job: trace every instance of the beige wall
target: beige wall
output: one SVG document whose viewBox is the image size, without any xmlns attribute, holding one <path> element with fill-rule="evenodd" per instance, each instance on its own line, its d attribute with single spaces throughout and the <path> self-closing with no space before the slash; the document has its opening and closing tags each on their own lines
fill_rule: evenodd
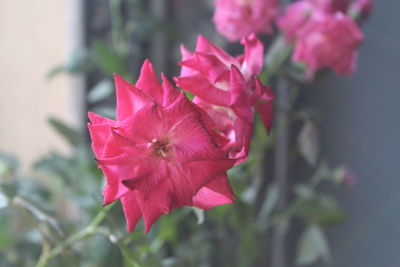
<svg viewBox="0 0 400 267">
<path fill-rule="evenodd" d="M 69 85 L 69 78 L 63 75 L 49 81 L 45 80 L 46 73 L 55 65 L 65 62 L 67 58 L 68 48 L 68 0 L 0 0 L 0 151 L 17 155 L 22 161 L 25 171 L 29 164 L 51 149 L 66 150 L 66 145 L 48 126 L 46 119 L 51 115 L 70 122 L 72 121 L 71 104 Z"/>
</svg>

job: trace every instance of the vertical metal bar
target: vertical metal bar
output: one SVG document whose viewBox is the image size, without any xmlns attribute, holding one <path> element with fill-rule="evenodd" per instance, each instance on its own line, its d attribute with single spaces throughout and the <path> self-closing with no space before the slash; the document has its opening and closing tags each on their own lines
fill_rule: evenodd
<svg viewBox="0 0 400 267">
<path fill-rule="evenodd" d="M 279 199 L 277 205 L 278 210 L 284 208 L 287 202 L 288 174 L 288 135 L 289 131 L 288 127 L 288 113 L 289 101 L 288 97 L 289 93 L 289 85 L 288 81 L 281 77 L 279 77 L 277 84 L 276 108 L 277 107 L 275 120 L 277 127 L 277 140 L 275 152 L 274 175 L 275 183 L 278 189 L 279 195 Z M 278 226 L 273 229 L 272 236 L 271 259 L 271 267 L 287 267 L 286 238 L 286 232 L 280 227 Z"/>
<path fill-rule="evenodd" d="M 84 1 L 78 0 L 68 0 L 68 43 L 68 57 L 71 58 L 73 54 L 83 49 L 85 42 L 85 25 L 84 14 L 85 8 Z M 84 130 L 85 120 L 85 78 L 83 74 L 70 75 L 69 82 L 70 92 L 69 99 L 69 103 L 72 116 L 71 122 L 74 127 L 79 130 Z"/>
</svg>

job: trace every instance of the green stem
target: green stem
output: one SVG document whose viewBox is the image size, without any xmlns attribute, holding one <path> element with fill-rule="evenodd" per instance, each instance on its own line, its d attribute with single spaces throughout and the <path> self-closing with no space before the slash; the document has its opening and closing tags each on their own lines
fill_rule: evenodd
<svg viewBox="0 0 400 267">
<path fill-rule="evenodd" d="M 65 250 L 66 248 L 71 246 L 77 242 L 91 235 L 96 232 L 97 227 L 106 217 L 109 212 L 115 205 L 115 202 L 101 209 L 94 219 L 85 227 L 65 240 L 65 241 L 57 245 L 52 249 L 46 253 L 41 256 L 35 267 L 44 267 L 51 258 L 55 257 Z"/>
<path fill-rule="evenodd" d="M 127 51 L 127 45 L 125 39 L 123 25 L 121 10 L 121 0 L 112 0 L 110 1 L 111 23 L 111 28 L 112 26 L 111 32 L 112 40 L 115 48 L 119 56 L 125 56 L 125 55 Z"/>
<path fill-rule="evenodd" d="M 279 34 L 274 40 L 270 46 L 267 53 L 265 57 L 265 62 L 266 66 L 260 75 L 260 79 L 267 84 L 269 83 L 272 76 L 276 74 L 289 57 L 293 49 L 293 45 L 287 42 L 282 34 Z"/>
</svg>

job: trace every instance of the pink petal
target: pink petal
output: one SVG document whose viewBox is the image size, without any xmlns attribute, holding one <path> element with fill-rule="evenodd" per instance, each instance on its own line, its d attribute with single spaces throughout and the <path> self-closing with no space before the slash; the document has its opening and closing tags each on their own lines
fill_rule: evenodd
<svg viewBox="0 0 400 267">
<path fill-rule="evenodd" d="M 176 100 L 179 96 L 180 95 L 178 90 L 173 86 L 166 76 L 162 73 L 161 75 L 162 79 L 163 96 L 163 100 L 162 104 L 164 107 L 168 106 L 174 102 L 176 101 Z"/>
<path fill-rule="evenodd" d="M 267 132 L 269 134 L 272 127 L 273 119 L 273 106 L 272 102 L 267 102 L 265 103 L 259 103 L 255 105 L 255 107 L 257 111 L 260 115 Z"/>
<path fill-rule="evenodd" d="M 133 172 L 133 167 L 130 162 L 125 155 L 121 155 L 116 157 L 111 160 L 102 160 L 96 159 L 105 176 L 106 180 L 106 185 L 103 190 L 104 200 L 104 206 L 114 201 L 122 196 L 130 190 L 122 184 L 121 181 L 130 178 Z"/>
<path fill-rule="evenodd" d="M 184 179 L 176 177 L 172 177 L 174 183 L 176 187 L 182 189 L 183 191 L 186 186 L 186 190 L 191 189 L 193 193 L 193 195 L 197 193 L 200 189 L 211 181 L 216 177 L 224 173 L 234 165 L 235 161 L 230 159 L 221 159 L 219 160 L 213 160 L 195 161 L 187 163 L 181 166 L 180 171 Z"/>
<path fill-rule="evenodd" d="M 222 78 L 223 78 L 225 73 L 229 72 L 228 67 L 219 60 L 216 56 L 197 52 L 194 56 L 184 61 L 180 62 L 181 65 L 192 69 L 201 72 L 204 76 L 208 78 L 211 83 L 215 83 Z"/>
<path fill-rule="evenodd" d="M 170 213 L 172 206 L 172 190 L 171 183 L 169 179 L 164 179 L 160 184 L 152 189 L 151 193 L 145 194 L 138 192 L 138 203 L 141 208 L 142 214 L 144 219 L 145 227 L 145 233 L 148 233 L 151 227 L 154 223 L 162 214 L 166 214 Z"/>
<path fill-rule="evenodd" d="M 231 106 L 234 111 L 236 115 L 242 119 L 250 124 L 253 122 L 253 112 L 252 107 L 250 102 L 250 98 L 243 75 L 241 73 L 235 66 L 232 66 L 231 71 Z"/>
<path fill-rule="evenodd" d="M 160 84 L 158 79 L 155 73 L 154 68 L 151 62 L 147 59 L 146 59 L 142 66 L 141 70 L 140 75 L 136 84 L 136 87 L 141 89 L 142 90 L 147 94 L 156 100 L 156 102 L 161 104 L 163 99 L 162 91 L 163 93 L 163 91 Z"/>
<path fill-rule="evenodd" d="M 121 126 L 116 130 L 117 133 L 124 137 L 128 139 L 132 142 L 136 144 L 147 144 L 151 143 L 153 139 L 157 139 L 161 133 L 166 131 L 159 113 L 160 113 L 161 107 L 156 104 L 145 106 L 132 117 L 122 122 Z"/>
<path fill-rule="evenodd" d="M 142 216 L 142 213 L 139 205 L 137 201 L 137 195 L 136 191 L 129 191 L 128 193 L 121 197 L 121 202 L 125 216 L 127 224 L 127 228 L 128 232 L 132 232 L 134 229 L 138 221 Z"/>
<path fill-rule="evenodd" d="M 121 121 L 135 114 L 139 110 L 145 106 L 145 105 L 153 102 L 152 98 L 145 94 L 145 93 L 126 81 L 121 77 L 115 73 L 114 77 L 116 85 L 117 104 L 117 108 L 116 112 L 117 116 L 117 120 Z"/>
<path fill-rule="evenodd" d="M 226 204 L 234 202 L 235 195 L 233 193 L 226 174 L 222 174 L 214 179 L 205 186 L 199 190 L 197 194 L 193 198 L 193 206 L 203 209 L 210 209 L 214 206 Z"/>
<path fill-rule="evenodd" d="M 182 55 L 182 57 L 181 61 L 185 61 L 189 59 L 193 56 L 192 52 L 189 51 L 184 45 L 180 45 L 180 51 Z M 190 68 L 188 68 L 184 66 L 182 66 L 181 69 L 180 76 L 188 76 L 194 74 L 195 71 Z"/>
<path fill-rule="evenodd" d="M 89 112 L 88 115 L 89 119 L 92 125 L 93 124 L 99 124 L 114 125 L 116 122 L 112 120 L 101 116 L 92 112 Z"/>
<path fill-rule="evenodd" d="M 102 158 L 104 150 L 106 144 L 111 137 L 111 128 L 109 125 L 105 124 L 101 125 L 102 124 L 96 125 L 94 125 L 89 123 L 87 124 L 92 142 L 92 148 L 96 157 Z"/>
<path fill-rule="evenodd" d="M 186 98 L 183 93 L 175 103 L 165 110 L 162 116 L 167 129 L 169 129 L 168 133 L 168 137 L 174 149 L 174 153 L 177 157 L 180 163 L 191 161 L 210 159 L 220 159 L 225 157 L 226 153 L 219 148 L 215 143 L 213 138 L 207 130 L 207 129 L 200 119 L 200 115 L 190 102 Z"/>
<path fill-rule="evenodd" d="M 229 106 L 230 102 L 230 93 L 217 88 L 208 81 L 204 76 L 200 75 L 191 75 L 193 76 L 180 77 L 174 78 L 179 87 L 194 94 L 200 98 L 208 102 L 213 104 L 225 106 Z"/>
<path fill-rule="evenodd" d="M 264 46 L 256 36 L 254 33 L 242 39 L 241 42 L 245 47 L 245 56 L 244 63 L 241 68 L 244 74 L 244 76 L 250 77 L 252 75 L 258 75 L 262 69 L 264 56 Z"/>
<path fill-rule="evenodd" d="M 235 150 L 234 148 L 230 154 L 230 157 L 239 160 L 234 164 L 238 164 L 246 159 L 248 155 L 250 147 L 250 143 L 253 130 L 253 123 L 249 124 L 249 123 L 239 118 L 237 118 L 234 123 L 235 142 L 233 143 Z"/>
<path fill-rule="evenodd" d="M 220 60 L 228 67 L 233 64 L 238 65 L 238 62 L 232 57 L 222 49 L 218 47 L 201 35 L 199 35 L 197 41 L 195 52 L 199 52 L 206 53 L 214 55 Z"/>
</svg>

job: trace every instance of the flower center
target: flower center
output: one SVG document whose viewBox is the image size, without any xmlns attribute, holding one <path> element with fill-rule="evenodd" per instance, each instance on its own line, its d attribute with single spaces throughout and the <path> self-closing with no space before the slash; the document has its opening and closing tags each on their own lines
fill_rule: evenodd
<svg viewBox="0 0 400 267">
<path fill-rule="evenodd" d="M 155 156 L 162 157 L 164 158 L 167 157 L 171 147 L 170 146 L 169 142 L 165 140 L 161 140 L 153 139 L 150 146 L 151 146 L 152 149 Z"/>
</svg>

